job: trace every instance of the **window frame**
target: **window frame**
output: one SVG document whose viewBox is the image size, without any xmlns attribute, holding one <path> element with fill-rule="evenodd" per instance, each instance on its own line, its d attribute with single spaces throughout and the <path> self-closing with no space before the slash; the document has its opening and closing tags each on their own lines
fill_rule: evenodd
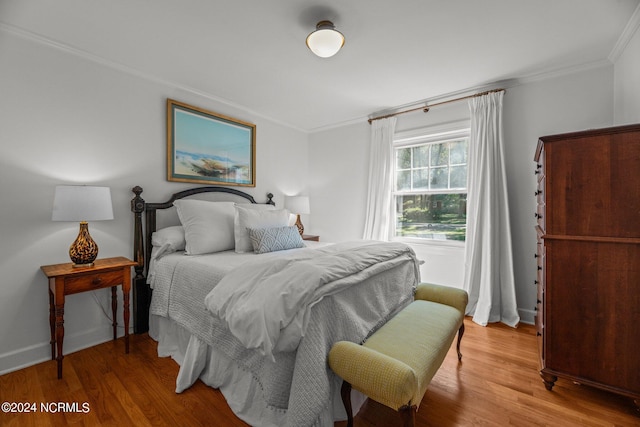
<svg viewBox="0 0 640 427">
<path fill-rule="evenodd" d="M 393 141 L 393 149 L 394 155 L 393 168 L 392 199 L 394 216 L 393 219 L 393 236 L 392 240 L 408 243 L 435 246 L 464 247 L 467 241 L 444 240 L 440 240 L 411 237 L 396 236 L 396 196 L 401 195 L 448 194 L 457 194 L 466 193 L 468 198 L 468 188 L 460 189 L 417 190 L 397 191 L 397 163 L 395 157 L 396 148 L 407 148 L 432 143 L 442 143 L 455 140 L 461 138 L 470 138 L 470 120 L 465 120 L 448 123 L 443 125 L 433 126 L 406 131 L 397 132 L 394 136 Z M 468 156 L 467 158 L 467 174 L 468 172 Z"/>
</svg>

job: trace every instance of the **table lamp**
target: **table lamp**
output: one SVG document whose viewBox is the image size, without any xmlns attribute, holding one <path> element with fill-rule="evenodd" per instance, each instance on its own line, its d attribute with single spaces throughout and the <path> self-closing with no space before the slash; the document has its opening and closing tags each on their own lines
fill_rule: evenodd
<svg viewBox="0 0 640 427">
<path fill-rule="evenodd" d="M 310 212 L 309 198 L 306 196 L 287 196 L 285 199 L 285 208 L 289 210 L 292 213 L 297 215 L 296 225 L 300 234 L 303 235 L 304 231 L 304 227 L 301 221 L 300 216 L 302 214 L 309 214 Z"/>
<path fill-rule="evenodd" d="M 62 185 L 55 188 L 52 218 L 53 221 L 66 221 L 81 222 L 78 236 L 69 249 L 69 255 L 74 267 L 91 267 L 98 254 L 98 246 L 89 233 L 87 221 L 110 220 L 114 218 L 113 213 L 110 188 L 106 187 L 77 185 Z"/>
</svg>

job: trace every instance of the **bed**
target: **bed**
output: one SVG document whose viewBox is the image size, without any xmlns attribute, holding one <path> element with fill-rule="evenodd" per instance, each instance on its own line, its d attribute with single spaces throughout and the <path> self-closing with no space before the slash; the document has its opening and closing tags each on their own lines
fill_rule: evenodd
<svg viewBox="0 0 640 427">
<path fill-rule="evenodd" d="M 222 392 L 234 413 L 248 424 L 264 426 L 333 426 L 334 421 L 346 419 L 340 396 L 340 381 L 327 366 L 327 355 L 334 341 L 345 340 L 361 343 L 388 319 L 411 302 L 419 279 L 419 262 L 410 248 L 404 244 L 363 241 L 332 244 L 303 241 L 289 220 L 289 213 L 274 206 L 272 194 L 268 194 L 266 203 L 260 204 L 249 194 L 228 187 L 199 187 L 175 193 L 165 202 L 148 204 L 142 197 L 142 187 L 135 187 L 131 207 L 134 214 L 134 256 L 137 263 L 134 281 L 134 328 L 136 333 L 148 332 L 158 343 L 158 356 L 171 356 L 180 366 L 175 392 L 187 390 L 198 379 Z M 177 221 L 160 222 L 157 213 L 177 210 Z M 358 407 L 365 398 L 354 394 L 354 406 Z"/>
</svg>

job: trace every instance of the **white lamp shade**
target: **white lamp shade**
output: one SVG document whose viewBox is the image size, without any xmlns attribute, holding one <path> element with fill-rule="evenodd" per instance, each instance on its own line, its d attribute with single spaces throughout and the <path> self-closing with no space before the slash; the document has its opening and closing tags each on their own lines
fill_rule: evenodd
<svg viewBox="0 0 640 427">
<path fill-rule="evenodd" d="M 315 31 L 310 34 L 306 39 L 306 43 L 310 50 L 316 55 L 323 58 L 327 58 L 336 54 L 342 47 L 345 41 L 343 34 L 336 30 L 333 24 L 328 21 L 321 21 L 317 26 Z"/>
<path fill-rule="evenodd" d="M 294 214 L 310 214 L 310 209 L 309 198 L 306 196 L 287 196 L 285 199 L 285 208 Z"/>
<path fill-rule="evenodd" d="M 55 191 L 52 216 L 52 221 L 71 221 L 75 222 L 84 221 L 109 220 L 114 219 L 110 189 L 110 187 L 61 185 L 63 186 L 56 186 Z"/>
</svg>

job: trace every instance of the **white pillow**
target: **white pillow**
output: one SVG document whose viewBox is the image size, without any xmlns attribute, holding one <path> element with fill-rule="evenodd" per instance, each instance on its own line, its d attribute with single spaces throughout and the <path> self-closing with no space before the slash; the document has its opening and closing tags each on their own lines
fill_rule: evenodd
<svg viewBox="0 0 640 427">
<path fill-rule="evenodd" d="M 153 282 L 155 271 L 155 262 L 163 256 L 177 251 L 181 251 L 185 249 L 185 239 L 184 228 L 181 226 L 170 226 L 153 232 L 151 237 L 152 247 L 149 264 L 147 270 L 147 283 L 153 286 Z"/>
<path fill-rule="evenodd" d="M 234 220 L 235 236 L 235 252 L 240 253 L 253 252 L 253 245 L 248 233 L 248 228 L 267 228 L 284 226 L 288 225 L 289 217 L 289 213 L 286 209 L 278 210 L 267 208 L 255 208 L 259 205 L 246 205 L 239 204 L 235 206 L 236 215 Z M 271 205 L 261 205 L 265 207 Z"/>
<path fill-rule="evenodd" d="M 184 250 L 186 245 L 184 228 L 181 226 L 172 226 L 163 228 L 152 233 L 152 243 L 153 249 L 157 249 L 151 258 L 160 258 L 162 255 L 178 251 Z"/>
<path fill-rule="evenodd" d="M 274 210 L 276 209 L 274 205 L 266 204 L 242 203 L 235 203 L 234 227 L 235 249 L 237 253 L 251 252 L 251 250 L 247 250 L 247 241 L 249 238 L 247 228 L 244 224 L 241 224 L 239 210 L 238 208 L 255 210 L 259 211 Z"/>
<path fill-rule="evenodd" d="M 178 215 L 184 229 L 186 242 L 185 251 L 186 255 L 194 255 L 218 252 L 233 249 L 235 245 L 234 236 L 234 217 L 235 211 L 233 202 L 215 202 L 199 200 L 178 200 L 174 202 Z"/>
</svg>

